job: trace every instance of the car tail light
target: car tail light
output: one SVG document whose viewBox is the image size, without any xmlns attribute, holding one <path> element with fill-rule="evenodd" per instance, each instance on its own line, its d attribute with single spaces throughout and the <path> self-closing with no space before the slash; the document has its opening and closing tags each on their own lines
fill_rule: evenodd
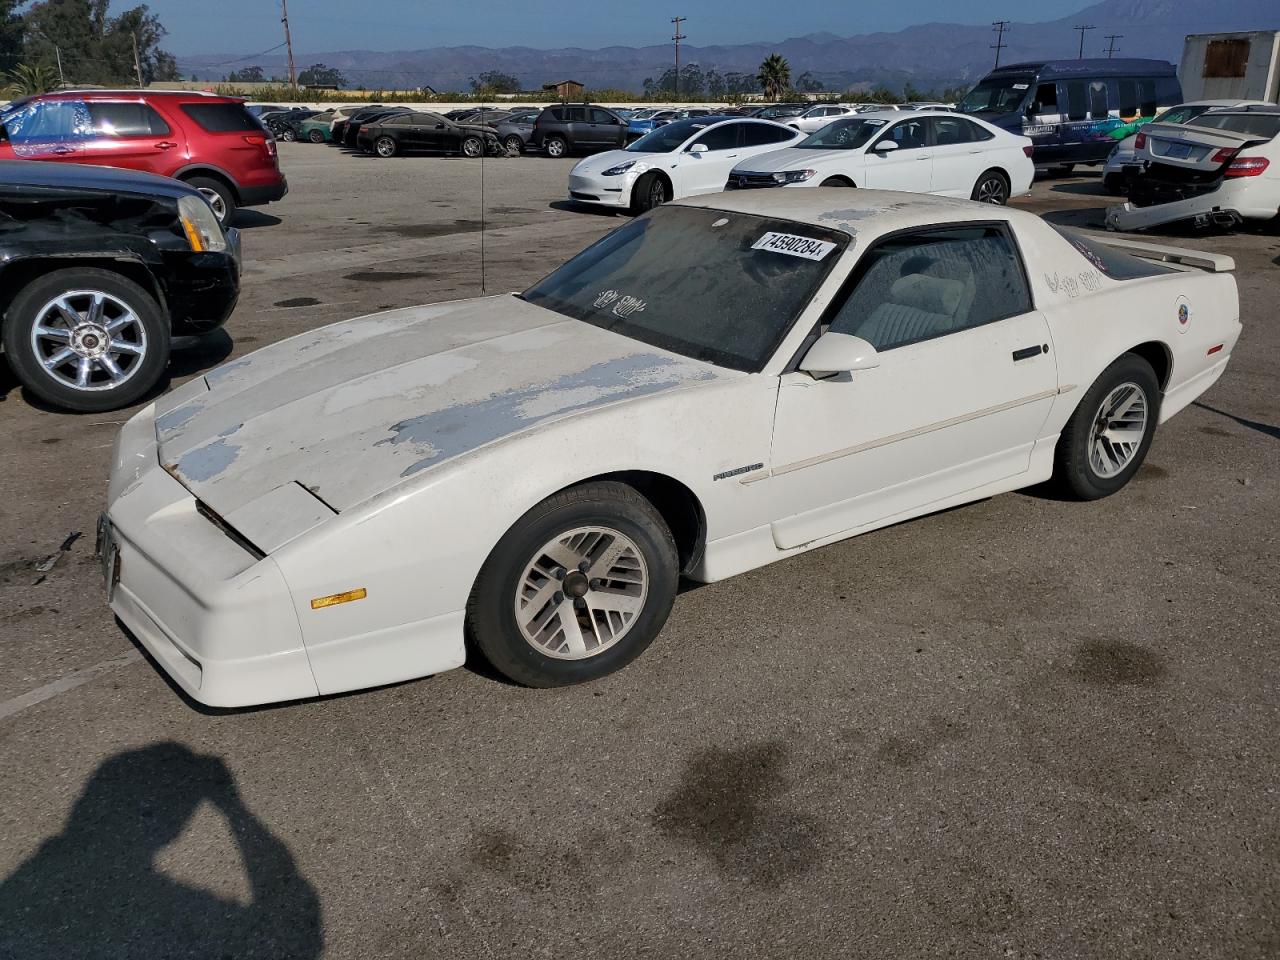
<svg viewBox="0 0 1280 960">
<path fill-rule="evenodd" d="M 1223 164 L 1229 162 L 1237 154 L 1237 149 L 1229 148 L 1221 148 L 1212 156 L 1210 162 L 1218 164 Z"/>
<path fill-rule="evenodd" d="M 247 143 L 252 145 L 264 147 L 266 152 L 269 156 L 275 156 L 276 152 L 276 146 L 274 138 L 269 136 L 253 135 L 245 135 L 242 139 Z"/>
<path fill-rule="evenodd" d="M 1024 145 L 1022 149 L 1023 149 L 1024 155 L 1028 158 L 1032 158 L 1034 150 L 1034 145 Z"/>
<path fill-rule="evenodd" d="M 1269 166 L 1269 159 L 1262 157 L 1246 157 L 1234 159 L 1228 166 L 1224 174 L 1227 177 L 1252 177 L 1261 175 Z"/>
<path fill-rule="evenodd" d="M 1136 134 L 1134 146 L 1135 150 L 1140 150 L 1146 147 L 1147 136 L 1143 131 Z"/>
</svg>

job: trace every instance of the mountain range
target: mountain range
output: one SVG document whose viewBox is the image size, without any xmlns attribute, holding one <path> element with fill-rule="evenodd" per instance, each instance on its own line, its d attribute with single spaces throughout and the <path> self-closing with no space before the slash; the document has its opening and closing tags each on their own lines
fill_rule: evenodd
<svg viewBox="0 0 1280 960">
<path fill-rule="evenodd" d="M 754 74 L 763 58 L 777 52 L 789 61 L 793 79 L 807 71 L 828 90 L 864 90 L 880 84 L 899 91 L 908 83 L 927 91 L 972 83 L 992 67 L 996 35 L 989 26 L 926 22 L 897 31 L 841 36 L 821 32 L 774 42 L 681 47 L 681 63 L 696 63 L 704 70 Z M 340 70 L 352 84 L 367 88 L 406 89 L 428 85 L 438 90 L 467 90 L 470 78 L 490 69 L 517 76 L 525 89 L 536 89 L 546 82 L 574 79 L 594 89 L 640 90 L 646 78 L 658 78 L 673 62 L 671 44 L 638 47 L 617 45 L 599 49 L 459 46 L 397 51 L 340 50 L 295 52 L 298 68 L 319 62 Z M 1178 63 L 1186 34 L 1252 29 L 1280 29 L 1280 4 L 1275 0 L 1103 0 L 1067 17 L 1048 22 L 1013 22 L 1006 28 L 1000 62 L 1076 57 L 1079 47 L 1078 23 L 1094 25 L 1085 35 L 1085 56 L 1105 56 L 1113 34 L 1115 56 L 1161 58 Z M 244 58 L 228 53 L 180 58 L 182 75 L 210 81 L 224 78 L 228 71 L 258 65 L 270 76 L 287 73 L 283 54 Z"/>
</svg>

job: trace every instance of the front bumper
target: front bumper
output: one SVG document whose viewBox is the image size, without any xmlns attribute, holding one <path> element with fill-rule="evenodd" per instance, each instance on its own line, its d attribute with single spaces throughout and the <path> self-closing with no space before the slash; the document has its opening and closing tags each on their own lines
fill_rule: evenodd
<svg viewBox="0 0 1280 960">
<path fill-rule="evenodd" d="M 105 518 L 105 547 L 111 552 L 114 570 L 108 569 L 110 609 L 173 679 L 192 698 L 209 706 L 229 707 L 313 697 L 320 693 L 310 666 L 295 608 L 282 572 L 272 558 L 249 553 L 199 512 L 196 498 L 158 465 L 154 403 L 129 421 L 117 439 Z"/>
<path fill-rule="evenodd" d="M 167 257 L 169 270 L 163 285 L 173 335 L 200 335 L 211 331 L 222 325 L 235 309 L 240 289 L 240 234 L 234 229 L 227 229 L 226 233 L 229 245 L 228 251 L 221 253 L 177 254 Z"/>
<path fill-rule="evenodd" d="M 621 176 L 613 177 L 590 177 L 571 174 L 569 178 L 569 197 L 573 202 L 612 207 L 626 207 L 630 205 L 632 186 L 636 177 L 629 172 Z"/>
<path fill-rule="evenodd" d="M 1260 177 L 1223 179 L 1217 188 L 1170 202 L 1139 206 L 1131 202 L 1110 207 L 1106 211 L 1106 226 L 1111 230 L 1134 231 L 1184 220 L 1192 220 L 1199 226 L 1217 225 L 1228 227 L 1244 219 L 1268 220 L 1276 216 L 1280 209 L 1280 190 L 1274 182 Z"/>
</svg>

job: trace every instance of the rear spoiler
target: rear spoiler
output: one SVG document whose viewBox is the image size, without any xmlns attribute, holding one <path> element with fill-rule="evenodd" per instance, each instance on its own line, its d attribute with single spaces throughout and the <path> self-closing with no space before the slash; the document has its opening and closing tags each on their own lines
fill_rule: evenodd
<svg viewBox="0 0 1280 960">
<path fill-rule="evenodd" d="M 1235 269 L 1234 259 L 1230 256 L 1180 248 L 1096 235 L 1091 235 L 1090 239 L 1143 259 L 1189 266 L 1212 272 L 1229 272 Z"/>
</svg>

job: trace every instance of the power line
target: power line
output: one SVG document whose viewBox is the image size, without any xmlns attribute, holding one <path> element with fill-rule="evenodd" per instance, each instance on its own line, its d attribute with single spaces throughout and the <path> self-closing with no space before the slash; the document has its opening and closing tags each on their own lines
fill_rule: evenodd
<svg viewBox="0 0 1280 960">
<path fill-rule="evenodd" d="M 1078 59 L 1083 59 L 1083 53 L 1085 38 L 1085 32 L 1097 28 L 1093 25 L 1075 25 L 1072 29 L 1080 32 L 1080 42 L 1078 55 Z"/>
<path fill-rule="evenodd" d="M 1107 57 L 1112 59 L 1115 49 L 1115 41 L 1123 38 L 1124 35 L 1107 35 L 1106 39 L 1110 42 L 1107 51 Z"/>
<path fill-rule="evenodd" d="M 674 26 L 673 39 L 675 47 L 675 66 L 674 97 L 677 102 L 679 98 L 679 88 L 680 70 L 679 47 L 680 41 L 688 37 L 681 33 L 680 24 L 686 21 L 686 17 L 677 16 L 670 19 Z"/>
<path fill-rule="evenodd" d="M 995 61 L 994 66 L 998 69 L 1000 60 L 1000 54 L 1002 49 L 1008 45 L 1003 42 L 1003 34 L 1009 27 L 1010 21 L 1006 20 L 992 22 L 993 30 L 997 32 L 997 39 L 996 43 L 990 46 L 995 50 Z"/>
</svg>

